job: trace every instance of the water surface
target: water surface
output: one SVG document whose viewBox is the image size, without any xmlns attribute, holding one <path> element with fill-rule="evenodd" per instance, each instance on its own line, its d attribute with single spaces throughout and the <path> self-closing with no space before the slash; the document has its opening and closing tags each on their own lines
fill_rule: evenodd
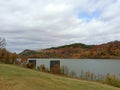
<svg viewBox="0 0 120 90">
<path fill-rule="evenodd" d="M 87 72 L 91 72 L 97 75 L 99 74 L 100 75 L 106 75 L 108 73 L 112 75 L 117 75 L 115 76 L 120 77 L 120 60 L 112 59 L 35 59 L 37 60 L 36 63 L 36 67 L 42 65 L 40 64 L 44 64 L 46 68 L 50 69 L 50 60 L 60 60 L 60 64 L 61 68 L 63 66 L 67 66 L 69 70 L 69 72 L 73 71 L 76 72 L 77 76 L 80 76 L 81 72 L 82 71 Z"/>
</svg>

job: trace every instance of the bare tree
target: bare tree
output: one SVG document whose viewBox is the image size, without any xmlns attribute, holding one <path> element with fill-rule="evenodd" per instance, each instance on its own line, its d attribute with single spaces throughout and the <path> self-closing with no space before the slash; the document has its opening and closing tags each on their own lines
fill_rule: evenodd
<svg viewBox="0 0 120 90">
<path fill-rule="evenodd" d="M 0 36 L 0 48 L 4 48 L 6 46 L 6 42 L 5 38 L 1 38 Z"/>
</svg>

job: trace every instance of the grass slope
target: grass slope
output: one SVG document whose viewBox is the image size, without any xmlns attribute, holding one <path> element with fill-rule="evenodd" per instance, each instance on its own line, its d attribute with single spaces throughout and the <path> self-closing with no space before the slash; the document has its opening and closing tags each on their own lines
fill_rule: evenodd
<svg viewBox="0 0 120 90">
<path fill-rule="evenodd" d="M 33 70 L 28 69 L 10 65 L 0 64 L 0 90 L 120 90 L 120 88 L 118 88 L 110 86 L 97 83 L 93 82 L 86 81 L 80 80 L 69 78 L 58 76 L 50 74 L 40 72 Z"/>
</svg>

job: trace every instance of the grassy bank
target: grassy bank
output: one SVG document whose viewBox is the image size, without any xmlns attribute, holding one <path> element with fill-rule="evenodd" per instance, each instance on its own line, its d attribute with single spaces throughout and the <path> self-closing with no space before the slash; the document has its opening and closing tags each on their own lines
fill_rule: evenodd
<svg viewBox="0 0 120 90">
<path fill-rule="evenodd" d="M 0 65 L 0 90 L 120 90 L 120 88 L 113 87 L 108 85 L 101 84 L 93 82 L 80 80 L 69 78 L 58 76 L 50 74 L 40 72 L 24 68 L 16 66 L 1 64 Z"/>
</svg>

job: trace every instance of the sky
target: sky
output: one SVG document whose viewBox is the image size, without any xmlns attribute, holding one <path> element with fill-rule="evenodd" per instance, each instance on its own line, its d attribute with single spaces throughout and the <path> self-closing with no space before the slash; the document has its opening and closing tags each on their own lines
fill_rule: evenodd
<svg viewBox="0 0 120 90">
<path fill-rule="evenodd" d="M 26 49 L 37 50 L 53 47 L 69 44 L 75 43 L 94 44 L 99 44 L 108 42 L 116 40 L 120 40 L 120 0 L 0 0 L 0 37 L 5 38 L 7 42 L 7 46 L 6 47 L 9 51 L 18 53 Z"/>
</svg>

